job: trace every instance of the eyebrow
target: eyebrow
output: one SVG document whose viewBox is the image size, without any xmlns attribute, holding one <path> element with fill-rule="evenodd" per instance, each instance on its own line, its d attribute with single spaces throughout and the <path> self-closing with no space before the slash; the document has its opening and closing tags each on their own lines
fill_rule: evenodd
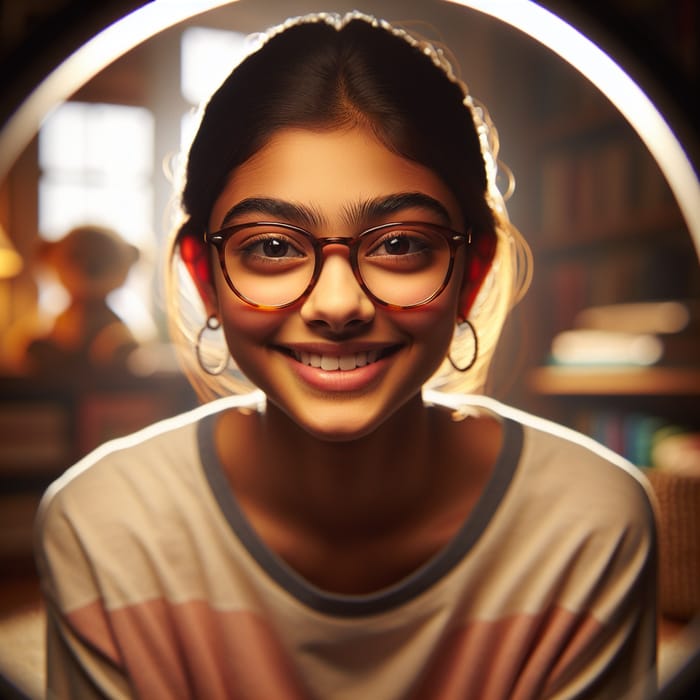
<svg viewBox="0 0 700 700">
<path fill-rule="evenodd" d="M 452 224 L 448 210 L 440 201 L 424 193 L 418 192 L 407 192 L 389 195 L 347 206 L 344 213 L 344 219 L 349 223 L 360 221 L 367 222 L 395 214 L 407 209 L 424 209 L 439 217 L 446 226 Z"/>
<path fill-rule="evenodd" d="M 366 223 L 399 213 L 407 209 L 423 209 L 439 217 L 446 226 L 452 224 L 447 208 L 439 200 L 419 191 L 393 194 L 347 205 L 343 210 L 342 219 L 350 225 L 362 222 Z M 312 207 L 275 198 L 259 197 L 251 197 L 240 201 L 227 211 L 221 223 L 222 229 L 240 216 L 252 213 L 270 217 L 276 220 L 286 220 L 308 228 L 319 227 L 325 223 L 325 217 Z"/>
<path fill-rule="evenodd" d="M 310 227 L 319 226 L 323 223 L 323 217 L 315 209 L 302 205 L 274 198 L 258 197 L 250 197 L 239 202 L 229 209 L 222 220 L 221 227 L 225 227 L 238 217 L 243 215 L 252 213 L 288 221 L 292 221 L 302 226 Z"/>
</svg>

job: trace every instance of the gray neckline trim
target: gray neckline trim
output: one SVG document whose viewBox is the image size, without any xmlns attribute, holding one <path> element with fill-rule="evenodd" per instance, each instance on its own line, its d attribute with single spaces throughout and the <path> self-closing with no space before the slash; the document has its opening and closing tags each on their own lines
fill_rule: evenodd
<svg viewBox="0 0 700 700">
<path fill-rule="evenodd" d="M 523 429 L 520 424 L 507 418 L 503 419 L 503 435 L 502 446 L 490 479 L 472 511 L 453 539 L 438 553 L 409 576 L 389 587 L 368 595 L 339 595 L 319 589 L 300 576 L 267 546 L 256 533 L 238 505 L 215 449 L 214 434 L 216 414 L 203 417 L 198 426 L 198 447 L 205 475 L 219 507 L 235 534 L 253 558 L 274 581 L 302 603 L 321 613 L 343 617 L 357 617 L 379 614 L 406 603 L 421 594 L 449 573 L 463 558 L 478 540 L 490 522 L 511 483 L 521 456 L 523 441 Z"/>
</svg>

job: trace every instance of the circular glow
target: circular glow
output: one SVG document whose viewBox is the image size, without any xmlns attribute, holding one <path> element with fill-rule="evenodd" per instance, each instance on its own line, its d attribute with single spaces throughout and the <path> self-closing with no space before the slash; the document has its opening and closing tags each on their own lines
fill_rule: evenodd
<svg viewBox="0 0 700 700">
<path fill-rule="evenodd" d="M 4 178 L 12 165 L 38 131 L 43 120 L 52 109 L 120 56 L 162 31 L 193 17 L 224 5 L 232 4 L 237 0 L 154 0 L 105 28 L 73 53 L 53 70 L 32 92 L 3 126 L 0 135 L 0 179 Z"/>
<path fill-rule="evenodd" d="M 686 153 L 668 124 L 648 97 L 623 69 L 595 44 L 559 17 L 528 0 L 445 0 L 481 12 L 503 21 L 535 39 L 569 63 L 592 83 L 613 103 L 634 129 L 655 159 L 673 192 L 695 243 L 696 251 L 700 256 L 700 182 Z"/>
<path fill-rule="evenodd" d="M 682 146 L 666 121 L 643 91 L 604 51 L 559 17 L 529 0 L 445 0 L 489 15 L 512 26 L 535 39 L 569 63 L 596 86 L 613 103 L 632 126 L 655 159 L 675 196 L 700 256 L 700 183 Z M 37 131 L 44 117 L 57 104 L 118 57 L 155 34 L 187 19 L 227 4 L 232 4 L 230 0 L 152 0 L 96 35 L 49 74 L 26 99 L 0 132 L 0 178 L 4 177 L 13 163 Z"/>
</svg>

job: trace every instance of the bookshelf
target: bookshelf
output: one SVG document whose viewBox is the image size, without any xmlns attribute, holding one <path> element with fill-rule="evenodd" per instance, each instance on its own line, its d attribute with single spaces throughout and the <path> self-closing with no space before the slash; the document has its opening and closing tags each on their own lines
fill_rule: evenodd
<svg viewBox="0 0 700 700">
<path fill-rule="evenodd" d="M 179 413 L 196 405 L 197 401 L 187 380 L 178 373 L 163 372 L 146 377 L 140 377 L 119 373 L 109 374 L 86 371 L 79 376 L 42 376 L 30 377 L 0 376 L 0 581 L 15 574 L 23 574 L 32 570 L 32 542 L 34 517 L 41 496 L 48 484 L 90 451 L 107 440 L 126 435 L 154 422 Z"/>
<path fill-rule="evenodd" d="M 534 94 L 527 129 L 531 136 L 527 155 L 530 199 L 526 233 L 535 257 L 535 277 L 518 322 L 528 348 L 528 364 L 517 397 L 528 409 L 591 435 L 641 465 L 648 466 L 650 441 L 660 426 L 675 424 L 700 432 L 700 328 L 690 340 L 683 360 L 664 360 L 648 367 L 617 363 L 585 365 L 551 363 L 552 340 L 560 333 L 573 329 L 580 312 L 590 307 L 626 303 L 700 299 L 700 268 L 690 235 L 664 177 L 634 131 L 606 100 L 565 64 L 534 55 L 528 70 Z"/>
<path fill-rule="evenodd" d="M 531 389 L 541 396 L 560 397 L 592 396 L 659 397 L 683 397 L 700 399 L 700 368 L 662 367 L 618 367 L 588 368 L 554 366 L 536 368 L 529 375 L 529 382 Z"/>
</svg>

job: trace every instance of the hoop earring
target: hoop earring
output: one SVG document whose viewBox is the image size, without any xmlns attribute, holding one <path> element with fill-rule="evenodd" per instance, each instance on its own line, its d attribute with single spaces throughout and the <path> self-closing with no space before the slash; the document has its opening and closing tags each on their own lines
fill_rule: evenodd
<svg viewBox="0 0 700 700">
<path fill-rule="evenodd" d="M 452 367 L 457 371 L 463 373 L 467 371 L 473 367 L 478 357 L 478 337 L 475 329 L 472 323 L 467 319 L 463 319 L 458 324 L 458 329 L 460 331 L 467 327 L 471 333 L 473 338 L 473 354 L 470 360 L 466 365 L 460 366 L 455 361 L 452 356 L 452 347 L 446 356 Z"/>
<path fill-rule="evenodd" d="M 222 361 L 217 365 L 212 367 L 207 365 L 203 360 L 201 347 L 204 336 L 207 331 L 215 331 L 219 330 L 221 326 L 221 321 L 213 314 L 207 318 L 204 325 L 198 333 L 195 345 L 195 353 L 199 366 L 203 371 L 211 376 L 219 376 L 226 368 L 229 361 L 229 355 L 227 351 Z"/>
</svg>

